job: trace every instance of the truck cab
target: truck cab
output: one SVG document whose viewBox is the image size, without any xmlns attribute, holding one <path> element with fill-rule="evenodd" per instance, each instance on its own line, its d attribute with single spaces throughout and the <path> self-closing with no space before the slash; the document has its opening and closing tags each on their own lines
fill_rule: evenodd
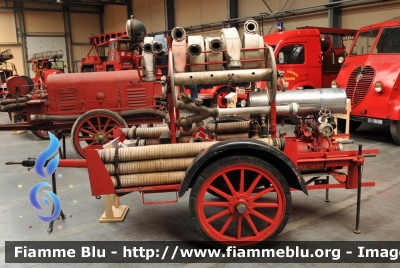
<svg viewBox="0 0 400 268">
<path fill-rule="evenodd" d="M 135 50 L 137 49 L 130 39 L 111 39 L 109 43 L 108 50 L 107 62 L 105 62 L 106 71 L 125 70 L 132 70 L 136 68 L 135 63 Z"/>
<path fill-rule="evenodd" d="M 321 88 L 331 87 L 331 82 L 337 75 L 341 67 L 339 60 L 340 57 L 345 57 L 345 47 L 343 41 L 350 38 L 354 37 L 356 30 L 343 29 L 319 27 L 303 27 L 295 30 L 279 31 L 264 36 L 264 42 L 274 48 L 277 66 L 277 70 L 283 72 L 287 89 L 298 89 Z M 337 46 L 333 44 L 331 36 L 337 36 L 340 42 Z"/>
<path fill-rule="evenodd" d="M 396 143 L 400 145 L 400 75 L 400 18 L 397 18 L 360 28 L 355 39 L 351 45 L 350 52 L 344 63 L 335 83 L 339 87 L 345 88 L 347 96 L 351 101 L 351 129 L 354 130 L 363 122 L 379 124 L 390 124 L 391 135 Z"/>
<path fill-rule="evenodd" d="M 136 63 L 136 55 L 138 55 L 138 42 L 130 40 L 127 35 L 126 31 L 121 31 L 117 32 L 114 32 L 92 36 L 88 37 L 92 46 L 85 58 L 81 59 L 81 72 L 101 72 L 108 71 L 131 70 L 137 68 Z"/>
</svg>

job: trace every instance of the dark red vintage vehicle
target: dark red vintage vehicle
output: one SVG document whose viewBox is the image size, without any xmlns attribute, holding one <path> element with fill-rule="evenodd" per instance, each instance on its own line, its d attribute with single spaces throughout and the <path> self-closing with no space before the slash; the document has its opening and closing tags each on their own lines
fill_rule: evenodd
<svg viewBox="0 0 400 268">
<path fill-rule="evenodd" d="M 390 129 L 393 140 L 400 145 L 400 33 L 400 19 L 396 18 L 382 22 L 362 27 L 358 32 L 356 37 L 351 46 L 349 55 L 344 62 L 341 70 L 334 84 L 338 87 L 345 88 L 347 96 L 351 101 L 351 119 L 350 130 L 354 131 L 364 122 L 379 124 L 390 124 Z"/>
</svg>

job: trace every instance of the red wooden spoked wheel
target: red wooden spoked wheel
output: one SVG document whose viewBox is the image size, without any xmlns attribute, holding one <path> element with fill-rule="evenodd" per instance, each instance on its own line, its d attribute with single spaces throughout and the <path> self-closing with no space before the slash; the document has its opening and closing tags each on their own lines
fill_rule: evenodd
<svg viewBox="0 0 400 268">
<path fill-rule="evenodd" d="M 114 139 L 113 132 L 113 127 L 127 127 L 127 125 L 123 118 L 117 114 L 113 112 L 106 110 L 98 109 L 100 110 L 92 110 L 84 114 L 77 119 L 74 124 L 71 131 L 71 138 L 72 146 L 77 154 L 81 157 L 85 159 L 85 148 L 89 145 L 103 145 L 110 141 Z"/>
<path fill-rule="evenodd" d="M 288 220 L 291 210 L 291 194 L 288 185 L 283 176 L 274 166 L 256 157 L 241 155 L 243 156 L 226 157 L 213 163 L 204 170 L 197 179 L 191 192 L 190 205 L 191 218 L 196 228 L 206 239 L 224 245 L 247 246 L 254 245 L 263 241 L 274 239 L 284 228 Z M 220 198 L 208 192 L 215 192 Z"/>
</svg>

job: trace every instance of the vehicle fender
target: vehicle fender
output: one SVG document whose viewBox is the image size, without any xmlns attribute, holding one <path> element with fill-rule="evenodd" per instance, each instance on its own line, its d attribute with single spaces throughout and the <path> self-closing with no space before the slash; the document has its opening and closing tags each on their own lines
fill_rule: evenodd
<svg viewBox="0 0 400 268">
<path fill-rule="evenodd" d="M 400 120 L 400 95 L 398 95 L 389 106 L 388 113 L 388 119 L 395 120 Z"/>
<path fill-rule="evenodd" d="M 288 182 L 289 187 L 297 189 L 302 191 L 306 194 L 308 194 L 305 182 L 300 172 L 292 161 L 280 150 L 261 141 L 247 138 L 238 138 L 219 142 L 213 145 L 196 156 L 191 165 L 187 168 L 185 176 L 180 185 L 179 192 L 179 197 L 183 196 L 189 188 L 191 188 L 202 171 L 209 165 L 217 160 L 227 156 L 242 155 L 246 155 L 255 156 L 267 161 L 276 167 L 282 174 Z"/>
</svg>

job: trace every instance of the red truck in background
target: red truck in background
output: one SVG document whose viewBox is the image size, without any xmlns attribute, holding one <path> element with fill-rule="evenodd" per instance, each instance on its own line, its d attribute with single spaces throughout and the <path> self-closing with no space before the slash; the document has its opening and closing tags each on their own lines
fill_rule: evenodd
<svg viewBox="0 0 400 268">
<path fill-rule="evenodd" d="M 398 17 L 379 23 L 370 25 L 360 28 L 351 46 L 349 55 L 345 60 L 334 84 L 346 90 L 347 97 L 351 100 L 352 109 L 350 115 L 351 122 L 350 127 L 350 131 L 354 131 L 364 122 L 379 124 L 390 124 L 390 130 L 393 140 L 400 145 L 400 19 Z"/>
<path fill-rule="evenodd" d="M 6 61 L 13 59 L 14 58 L 12 54 L 10 49 L 8 49 L 1 52 L 0 53 L 0 96 L 4 95 L 6 92 L 7 87 L 6 86 L 6 79 L 14 75 L 17 75 L 17 71 L 15 65 L 12 63 Z"/>
<path fill-rule="evenodd" d="M 35 76 L 31 78 L 34 83 L 35 89 L 41 89 L 42 87 L 47 81 L 48 75 L 53 74 L 57 74 L 64 73 L 64 69 L 65 65 L 61 59 L 63 58 L 63 53 L 62 49 L 57 51 L 50 51 L 35 53 L 30 56 L 29 62 L 31 65 L 32 70 Z"/>
<path fill-rule="evenodd" d="M 264 36 L 264 42 L 273 47 L 276 59 L 277 70 L 283 72 L 286 83 L 286 89 L 292 90 L 293 89 L 330 88 L 332 80 L 336 78 L 341 66 L 341 61 L 345 58 L 346 48 L 344 44 L 344 40 L 352 40 L 357 32 L 357 30 L 335 28 L 317 27 L 307 27 L 296 28 L 296 30 L 278 31 Z M 338 46 L 334 46 L 332 40 L 332 36 L 339 36 L 341 41 Z"/>
<path fill-rule="evenodd" d="M 131 70 L 136 69 L 136 55 L 138 55 L 138 44 L 131 41 L 128 37 L 126 31 L 117 31 L 119 32 L 114 32 L 92 36 L 89 37 L 91 48 L 86 57 L 81 60 L 80 72 L 99 72 L 108 71 Z M 90 55 L 93 51 L 96 55 Z"/>
</svg>

